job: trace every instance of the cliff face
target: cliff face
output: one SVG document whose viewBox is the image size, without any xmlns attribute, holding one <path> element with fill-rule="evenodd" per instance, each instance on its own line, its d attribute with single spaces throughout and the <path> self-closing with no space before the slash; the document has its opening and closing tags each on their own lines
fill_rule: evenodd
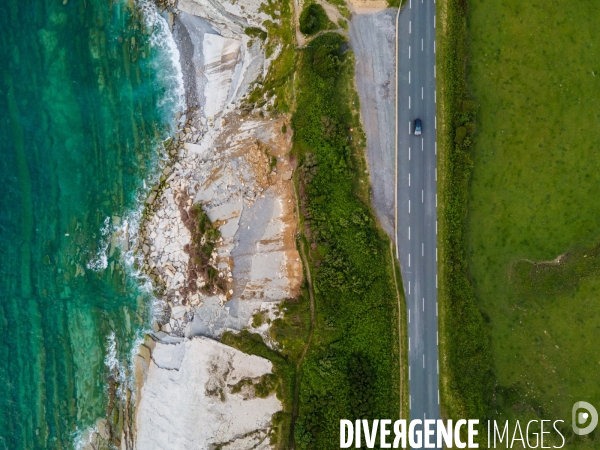
<svg viewBox="0 0 600 450">
<path fill-rule="evenodd" d="M 273 414 L 281 409 L 281 404 L 273 394 L 265 398 L 258 398 L 250 382 L 258 382 L 260 377 L 271 372 L 271 363 L 263 358 L 248 355 L 208 338 L 198 337 L 175 344 L 157 343 L 153 350 L 147 377 L 141 392 L 141 398 L 138 404 L 136 448 L 145 450 L 164 449 L 205 449 L 218 447 L 228 449 L 268 448 L 268 435 L 266 431 Z"/>
<path fill-rule="evenodd" d="M 235 2 L 200 0 L 180 0 L 177 13 L 173 18 L 174 32 L 181 56 L 188 108 L 178 119 L 180 128 L 169 148 L 171 163 L 163 170 L 162 185 L 156 187 L 147 200 L 147 216 L 136 248 L 145 263 L 145 270 L 162 292 L 155 327 L 137 358 L 136 376 L 138 381 L 135 420 L 135 449 L 269 448 L 268 434 L 272 415 L 282 408 L 274 393 L 262 399 L 255 395 L 253 383 L 272 370 L 271 363 L 263 358 L 248 355 L 215 341 L 226 330 L 240 330 L 248 326 L 254 313 L 265 310 L 272 318 L 279 314 L 277 302 L 298 295 L 302 274 L 301 263 L 295 247 L 295 203 L 293 199 L 292 170 L 287 155 L 291 147 L 291 132 L 283 133 L 287 118 L 270 119 L 265 108 L 243 116 L 237 108 L 253 83 L 267 72 L 269 63 L 260 40 L 251 41 L 244 31 L 247 27 L 260 27 L 263 21 L 275 19 L 259 11 L 261 2 L 241 0 Z M 190 218 L 196 210 L 200 208 L 219 235 L 205 257 L 204 271 L 194 269 L 190 247 L 194 241 Z M 268 339 L 268 330 L 264 326 L 255 330 Z"/>
</svg>

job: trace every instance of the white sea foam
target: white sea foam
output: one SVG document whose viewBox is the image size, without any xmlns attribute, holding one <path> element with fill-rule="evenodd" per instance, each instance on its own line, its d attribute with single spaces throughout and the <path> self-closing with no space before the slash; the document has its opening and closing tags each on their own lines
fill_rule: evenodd
<svg viewBox="0 0 600 450">
<path fill-rule="evenodd" d="M 107 344 L 106 348 L 107 350 L 104 362 L 106 366 L 114 377 L 117 382 L 117 389 L 116 394 L 119 399 L 126 400 L 126 391 L 130 388 L 129 383 L 127 368 L 119 358 L 117 347 L 117 341 L 115 333 L 111 332 L 107 339 Z"/>
<path fill-rule="evenodd" d="M 155 5 L 145 0 L 143 0 L 137 3 L 143 12 L 147 27 L 153 30 L 149 40 L 151 47 L 159 50 L 157 55 L 151 63 L 156 72 L 164 76 L 163 80 L 169 87 L 175 100 L 175 109 L 181 111 L 186 108 L 183 74 L 180 61 L 180 54 L 167 22 L 158 12 Z M 173 99 L 168 97 L 163 97 L 157 104 L 158 107 L 162 107 Z"/>
<path fill-rule="evenodd" d="M 86 430 L 80 430 L 78 427 L 73 434 L 73 445 L 75 450 L 83 450 L 88 444 L 92 443 L 93 435 L 98 432 L 97 426 L 93 426 L 85 429 Z"/>
<path fill-rule="evenodd" d="M 153 173 L 143 182 L 144 188 L 137 191 L 135 203 L 136 209 L 129 211 L 118 225 L 111 223 L 111 217 L 106 217 L 100 230 L 101 236 L 97 253 L 86 265 L 89 270 L 100 271 L 108 267 L 108 251 L 114 239 L 120 250 L 120 260 L 127 273 L 128 281 L 135 284 L 135 289 L 147 298 L 149 305 L 147 323 L 151 323 L 164 310 L 165 302 L 153 296 L 154 286 L 152 280 L 139 269 L 144 266 L 143 254 L 132 250 L 138 240 L 141 223 L 143 219 L 144 201 L 147 195 L 146 186 L 156 185 L 160 176 L 161 160 L 166 160 L 166 150 L 159 140 L 156 144 L 158 152 Z M 166 20 L 158 12 L 152 3 L 143 0 L 136 3 L 143 11 L 146 24 L 153 31 L 149 41 L 151 46 L 158 51 L 150 63 L 168 89 L 168 93 L 158 101 L 157 108 L 169 107 L 172 112 L 186 109 L 183 75 L 180 62 L 180 55 Z M 118 387 L 116 395 L 123 402 L 127 401 L 127 391 L 131 396 L 131 401 L 135 402 L 135 361 L 146 335 L 151 330 L 138 327 L 126 354 L 120 354 L 118 346 L 118 338 L 114 331 L 108 335 L 106 343 L 106 354 L 104 363 L 112 376 L 116 377 Z M 94 434 L 98 432 L 96 425 L 81 430 L 77 428 L 73 435 L 73 445 L 76 450 L 81 450 L 92 441 Z"/>
<path fill-rule="evenodd" d="M 94 258 L 85 265 L 89 270 L 100 271 L 106 269 L 108 265 L 108 260 L 107 251 L 109 246 L 110 240 L 108 236 L 110 229 L 110 217 L 106 217 L 104 221 L 104 226 L 100 230 L 102 237 L 99 245 L 100 247 Z"/>
</svg>

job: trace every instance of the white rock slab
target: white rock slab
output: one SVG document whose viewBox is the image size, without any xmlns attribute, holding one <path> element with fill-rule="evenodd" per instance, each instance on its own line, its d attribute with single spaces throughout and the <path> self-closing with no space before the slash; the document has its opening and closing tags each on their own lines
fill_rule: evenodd
<svg viewBox="0 0 600 450">
<path fill-rule="evenodd" d="M 208 117 L 214 117 L 217 113 L 221 112 L 229 96 L 235 67 L 237 63 L 241 44 L 240 40 L 228 38 L 213 34 L 205 34 L 203 44 L 203 53 L 205 65 L 204 70 L 204 74 L 207 80 L 204 93 L 206 101 L 205 108 L 205 115 Z"/>
<path fill-rule="evenodd" d="M 245 398 L 243 393 L 232 394 L 228 385 L 233 385 L 245 378 L 254 379 L 272 371 L 271 361 L 256 356 L 248 355 L 218 342 L 202 337 L 196 337 L 176 345 L 158 343 L 155 348 L 136 413 L 136 448 L 147 450 L 170 449 L 208 449 L 260 430 L 269 429 L 272 415 L 282 409 L 282 405 L 274 395 L 264 398 Z M 182 347 L 184 352 L 179 365 L 172 363 L 178 361 Z M 154 359 L 157 352 L 161 355 L 158 362 Z M 168 361 L 168 353 L 176 355 Z M 167 362 L 165 367 L 158 366 Z"/>
</svg>

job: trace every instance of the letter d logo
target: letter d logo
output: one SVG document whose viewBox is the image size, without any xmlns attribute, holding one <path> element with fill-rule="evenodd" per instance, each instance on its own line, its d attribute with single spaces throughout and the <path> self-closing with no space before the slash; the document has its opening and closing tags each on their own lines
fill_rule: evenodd
<svg viewBox="0 0 600 450">
<path fill-rule="evenodd" d="M 583 401 L 579 401 L 574 404 L 572 410 L 572 425 L 574 433 L 581 436 L 586 435 L 592 432 L 596 427 L 598 423 L 598 414 L 596 409 L 590 403 Z M 583 428 L 579 428 L 578 424 L 584 424 L 587 420 L 589 416 L 587 412 L 583 412 L 577 413 L 578 409 L 584 409 L 588 411 L 591 416 L 591 420 L 588 426 Z"/>
</svg>

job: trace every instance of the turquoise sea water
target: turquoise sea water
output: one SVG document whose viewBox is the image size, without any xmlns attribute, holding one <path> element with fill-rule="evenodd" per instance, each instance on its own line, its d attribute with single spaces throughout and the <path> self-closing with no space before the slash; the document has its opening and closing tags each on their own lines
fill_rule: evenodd
<svg viewBox="0 0 600 450">
<path fill-rule="evenodd" d="M 166 22 L 123 0 L 5 0 L 0 3 L 0 403 L 0 449 L 72 448 L 77 434 L 107 414 L 110 376 L 115 376 L 115 364 L 126 367 L 136 337 L 149 321 L 152 298 L 126 262 L 124 247 L 111 235 L 127 221 L 130 230 L 135 231 L 135 219 L 146 181 L 150 179 L 159 156 L 158 143 L 167 136 L 174 110 L 181 107 L 179 76 L 165 34 Z"/>
</svg>

